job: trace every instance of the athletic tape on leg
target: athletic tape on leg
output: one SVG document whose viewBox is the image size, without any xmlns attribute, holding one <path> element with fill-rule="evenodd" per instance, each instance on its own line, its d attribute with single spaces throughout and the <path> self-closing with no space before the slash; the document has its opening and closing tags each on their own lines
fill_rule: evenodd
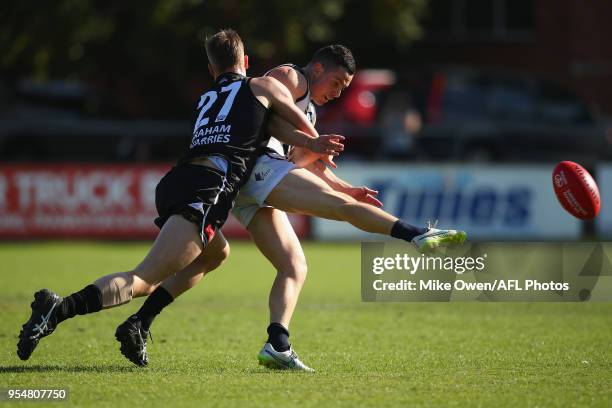
<svg viewBox="0 0 612 408">
<path fill-rule="evenodd" d="M 129 302 L 132 298 L 134 278 L 132 274 L 126 273 L 118 273 L 104 277 L 95 282 L 95 285 L 101 290 L 102 296 L 102 308 L 105 309 L 121 305 Z"/>
</svg>

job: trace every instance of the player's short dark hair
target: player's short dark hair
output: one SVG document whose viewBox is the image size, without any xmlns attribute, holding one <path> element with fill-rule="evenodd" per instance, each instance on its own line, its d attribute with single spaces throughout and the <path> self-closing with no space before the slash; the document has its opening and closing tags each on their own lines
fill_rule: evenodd
<svg viewBox="0 0 612 408">
<path fill-rule="evenodd" d="M 240 63 L 242 58 L 244 57 L 244 46 L 242 41 L 237 32 L 231 29 L 223 29 L 212 36 L 207 38 L 205 44 L 206 52 L 210 63 L 216 68 L 221 70 L 232 67 Z"/>
<path fill-rule="evenodd" d="M 352 53 L 346 46 L 335 44 L 323 47 L 316 51 L 311 60 L 311 63 L 316 62 L 320 62 L 325 69 L 331 66 L 336 66 L 344 68 L 349 75 L 354 75 L 356 70 L 355 60 Z"/>
</svg>

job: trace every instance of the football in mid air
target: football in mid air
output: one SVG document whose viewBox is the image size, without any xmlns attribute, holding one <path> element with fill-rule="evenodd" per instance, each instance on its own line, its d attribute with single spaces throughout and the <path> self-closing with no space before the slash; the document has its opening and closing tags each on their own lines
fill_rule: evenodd
<svg viewBox="0 0 612 408">
<path fill-rule="evenodd" d="M 581 166 L 574 162 L 568 161 L 564 161 L 557 164 L 553 171 L 552 178 L 555 193 L 560 203 L 565 210 L 577 218 L 584 220 L 592 219 L 598 215 L 600 208 L 600 195 L 597 185 L 591 175 Z"/>
</svg>

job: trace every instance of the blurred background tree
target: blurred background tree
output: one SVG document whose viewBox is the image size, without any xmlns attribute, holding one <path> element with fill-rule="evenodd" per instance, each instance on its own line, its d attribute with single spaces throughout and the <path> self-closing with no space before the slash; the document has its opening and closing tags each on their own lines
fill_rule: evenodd
<svg viewBox="0 0 612 408">
<path fill-rule="evenodd" d="M 112 95 L 118 94 L 117 103 L 128 105 L 115 107 L 117 115 L 127 112 L 132 116 L 185 117 L 195 97 L 209 81 L 203 47 L 205 37 L 221 28 L 230 27 L 236 29 L 244 39 L 251 59 L 251 75 L 259 75 L 276 63 L 291 61 L 304 64 L 316 48 L 329 43 L 342 43 L 354 50 L 359 66 L 375 66 L 392 65 L 406 50 L 408 44 L 422 35 L 418 20 L 425 14 L 427 0 L 239 0 L 139 0 L 123 1 L 59 0 L 51 2 L 22 0 L 4 4 L 0 12 L 1 65 L 4 78 L 13 81 L 18 78 L 32 77 L 38 80 L 57 79 L 85 80 Z"/>
</svg>

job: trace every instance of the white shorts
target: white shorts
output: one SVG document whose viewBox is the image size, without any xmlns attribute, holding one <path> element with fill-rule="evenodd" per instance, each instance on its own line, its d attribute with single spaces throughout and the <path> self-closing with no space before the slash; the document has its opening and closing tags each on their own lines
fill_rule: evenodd
<svg viewBox="0 0 612 408">
<path fill-rule="evenodd" d="M 264 153 L 259 157 L 247 182 L 240 190 L 236 198 L 232 213 L 243 226 L 247 227 L 259 209 L 265 207 L 272 207 L 264 203 L 270 193 L 290 171 L 296 167 L 295 165 L 279 154 L 271 153 Z"/>
</svg>

